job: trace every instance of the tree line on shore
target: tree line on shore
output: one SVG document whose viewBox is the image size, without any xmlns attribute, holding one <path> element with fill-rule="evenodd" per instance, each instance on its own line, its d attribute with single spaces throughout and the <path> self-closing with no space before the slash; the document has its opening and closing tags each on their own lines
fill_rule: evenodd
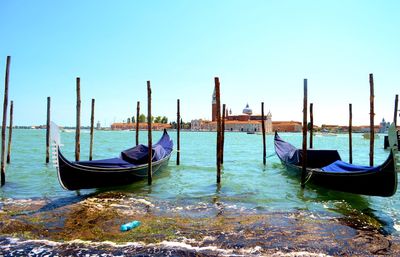
<svg viewBox="0 0 400 257">
<path fill-rule="evenodd" d="M 151 119 L 153 124 L 154 123 L 168 124 L 168 119 L 166 116 L 155 116 L 157 117 L 152 116 Z M 181 126 L 181 129 L 190 129 L 191 127 L 191 123 L 189 122 L 183 122 L 182 118 L 180 122 Z M 140 114 L 139 117 L 139 123 L 143 123 L 147 122 L 147 118 L 144 114 Z M 129 116 L 126 120 L 126 123 L 135 123 L 136 121 L 135 116 L 132 116 L 130 119 Z M 177 127 L 177 122 L 175 121 L 171 122 L 169 122 L 169 125 L 170 123 L 172 129 L 176 129 Z M 122 122 L 125 123 L 125 120 Z"/>
</svg>

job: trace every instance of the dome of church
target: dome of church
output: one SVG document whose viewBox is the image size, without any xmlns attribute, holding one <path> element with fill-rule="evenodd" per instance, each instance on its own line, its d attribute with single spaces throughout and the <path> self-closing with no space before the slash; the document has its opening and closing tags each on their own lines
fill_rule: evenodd
<svg viewBox="0 0 400 257">
<path fill-rule="evenodd" d="M 252 115 L 252 109 L 248 107 L 250 106 L 247 104 L 245 108 L 243 110 L 243 114 Z"/>
</svg>

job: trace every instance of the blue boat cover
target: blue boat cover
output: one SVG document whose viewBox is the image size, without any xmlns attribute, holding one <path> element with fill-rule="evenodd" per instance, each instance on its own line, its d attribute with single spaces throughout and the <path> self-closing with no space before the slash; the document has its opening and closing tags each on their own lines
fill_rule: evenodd
<svg viewBox="0 0 400 257">
<path fill-rule="evenodd" d="M 123 160 L 136 165 L 144 164 L 148 162 L 148 146 L 143 145 L 139 145 L 132 148 L 125 150 L 121 152 L 121 157 Z M 158 161 L 162 159 L 167 156 L 171 152 L 173 148 L 173 144 L 166 132 L 165 131 L 162 137 L 157 143 L 152 146 L 152 161 Z"/>
<path fill-rule="evenodd" d="M 275 138 L 275 150 L 278 156 L 286 163 L 296 165 L 300 162 L 300 150 L 295 147 L 289 143 L 282 140 L 276 133 Z"/>
<path fill-rule="evenodd" d="M 83 161 L 75 162 L 75 164 L 83 165 L 88 166 L 108 168 L 127 168 L 143 164 L 147 164 L 148 160 L 148 146 L 142 145 L 142 144 L 126 150 L 121 152 L 121 158 L 115 158 L 98 160 L 88 161 Z M 173 147 L 173 143 L 166 131 L 165 131 L 161 138 L 157 143 L 152 146 L 152 159 L 154 162 L 162 159 L 172 152 Z"/>
<path fill-rule="evenodd" d="M 347 163 L 340 160 L 339 160 L 337 161 L 336 161 L 331 164 L 321 168 L 323 171 L 332 172 L 361 172 L 378 171 L 380 170 L 380 166 L 375 166 L 375 167 L 356 165 Z"/>
<path fill-rule="evenodd" d="M 345 172 L 362 172 L 379 171 L 382 166 L 377 166 L 373 167 L 350 164 L 340 160 L 340 156 L 333 154 L 337 151 L 327 150 L 308 150 L 309 157 L 307 161 L 308 168 L 319 168 L 324 171 L 329 172 L 336 172 L 340 173 Z M 275 139 L 275 150 L 278 156 L 286 163 L 295 165 L 299 165 L 301 161 L 301 150 L 288 143 L 281 139 L 276 132 Z M 323 158 L 325 161 L 318 160 Z M 312 165 L 316 163 L 321 165 Z"/>
<path fill-rule="evenodd" d="M 96 160 L 88 161 L 83 161 L 75 162 L 75 164 L 79 164 L 80 165 L 96 167 L 103 168 L 127 168 L 135 166 L 135 165 L 123 160 L 120 158 L 111 158 L 109 159 Z"/>
</svg>

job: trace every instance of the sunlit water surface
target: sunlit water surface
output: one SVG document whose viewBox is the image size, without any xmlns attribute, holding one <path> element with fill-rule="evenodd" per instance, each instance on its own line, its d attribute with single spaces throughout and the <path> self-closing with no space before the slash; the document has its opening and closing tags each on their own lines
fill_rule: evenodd
<svg viewBox="0 0 400 257">
<path fill-rule="evenodd" d="M 218 201 L 239 211 L 260 212 L 287 211 L 308 211 L 318 213 L 323 213 L 326 217 L 347 215 L 349 213 L 367 213 L 388 227 L 389 233 L 398 233 L 400 225 L 400 197 L 398 193 L 389 198 L 362 196 L 307 186 L 305 190 L 300 189 L 299 179 L 288 175 L 274 152 L 272 135 L 267 135 L 267 166 L 262 165 L 262 135 L 251 135 L 244 133 L 225 133 L 225 152 L 221 187 L 216 186 L 216 164 L 215 155 L 216 134 L 209 132 L 181 132 L 181 166 L 176 165 L 176 150 L 172 155 L 168 167 L 155 177 L 152 186 L 148 186 L 145 180 L 126 187 L 110 190 L 127 192 L 154 201 L 164 202 L 171 206 L 183 206 L 201 204 L 211 204 Z M 0 189 L 0 197 L 4 199 L 15 198 L 40 198 L 53 199 L 76 196 L 77 192 L 63 190 L 58 181 L 56 170 L 51 164 L 45 165 L 45 130 L 21 130 L 15 129 L 13 133 L 12 160 L 6 171 L 7 184 Z M 133 146 L 135 141 L 135 131 L 95 131 L 94 146 L 94 159 L 117 157 L 121 151 Z M 344 160 L 348 162 L 348 135 L 340 134 L 336 136 L 314 136 L 314 149 L 337 149 Z M 353 134 L 353 163 L 363 165 L 369 164 L 369 140 L 363 139 L 361 134 Z M 62 151 L 68 159 L 73 160 L 75 131 L 61 132 L 63 146 Z M 375 164 L 379 164 L 387 158 L 388 152 L 383 149 L 383 134 L 375 142 Z M 81 136 L 81 160 L 88 159 L 89 149 L 89 131 L 83 130 Z M 282 133 L 280 137 L 300 148 L 302 137 L 300 133 Z M 140 131 L 140 143 L 146 143 L 148 133 Z M 153 132 L 153 142 L 161 136 L 161 132 Z M 79 194 L 87 194 L 97 192 L 94 190 L 81 190 Z M 171 138 L 176 142 L 176 132 L 170 131 Z"/>
</svg>

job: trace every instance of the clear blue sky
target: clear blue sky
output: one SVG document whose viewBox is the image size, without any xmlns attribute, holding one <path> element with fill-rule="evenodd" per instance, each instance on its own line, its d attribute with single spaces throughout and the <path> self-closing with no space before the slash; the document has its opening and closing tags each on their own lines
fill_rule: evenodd
<svg viewBox="0 0 400 257">
<path fill-rule="evenodd" d="M 52 119 L 61 125 L 75 125 L 75 78 L 81 76 L 82 112 L 82 125 L 89 125 L 91 97 L 96 99 L 96 119 L 104 125 L 133 116 L 136 111 L 136 101 L 142 101 L 142 111 L 146 111 L 146 81 L 151 80 L 153 92 L 153 115 L 165 115 L 172 121 L 176 116 L 176 99 L 181 98 L 182 117 L 186 121 L 196 118 L 211 118 L 211 96 L 214 85 L 214 76 L 220 76 L 222 100 L 235 113 L 240 113 L 247 103 L 259 114 L 261 101 L 265 102 L 266 109 L 272 112 L 273 120 L 302 120 L 303 78 L 308 78 L 309 101 L 314 103 L 314 119 L 316 124 L 348 124 L 348 103 L 353 103 L 353 124 L 369 124 L 369 89 L 368 74 L 373 72 L 375 80 L 375 124 L 383 118 L 393 120 L 394 97 L 400 90 L 400 1 L 213 1 L 50 1 L 0 0 L 0 73 L 4 82 L 6 55 L 12 56 L 9 98 L 15 103 L 14 123 L 18 125 L 44 124 L 46 119 L 46 96 L 52 96 Z M 3 83 L 0 88 L 1 104 L 3 96 Z"/>
</svg>

